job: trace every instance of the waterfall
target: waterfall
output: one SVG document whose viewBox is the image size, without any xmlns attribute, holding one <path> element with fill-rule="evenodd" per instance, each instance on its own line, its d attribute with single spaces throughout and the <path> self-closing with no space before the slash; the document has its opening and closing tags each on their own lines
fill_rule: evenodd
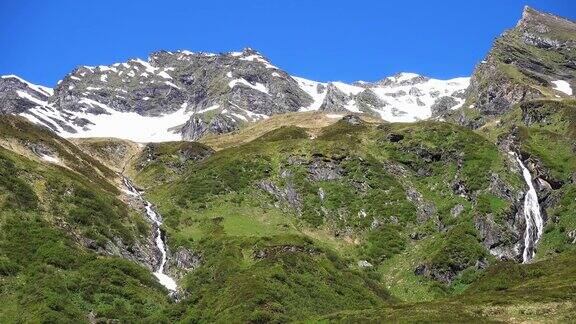
<svg viewBox="0 0 576 324">
<path fill-rule="evenodd" d="M 143 199 L 142 194 L 128 179 L 124 177 L 123 182 L 127 189 L 126 192 L 142 201 L 145 205 L 146 213 L 154 225 L 155 239 L 155 243 L 161 253 L 161 261 L 157 270 L 153 272 L 160 283 L 172 292 L 177 290 L 177 284 L 173 279 L 164 273 L 164 269 L 167 259 L 166 245 L 160 229 L 162 223 L 160 215 L 154 211 L 153 206 L 150 202 Z"/>
<path fill-rule="evenodd" d="M 517 154 L 514 154 L 518 163 L 521 167 L 524 179 L 529 188 L 524 197 L 523 212 L 525 220 L 526 226 L 524 234 L 524 238 L 523 263 L 528 263 L 533 257 L 535 253 L 535 248 L 543 232 L 543 219 L 541 215 L 537 194 L 532 182 L 532 177 L 529 171 L 525 166 Z"/>
</svg>

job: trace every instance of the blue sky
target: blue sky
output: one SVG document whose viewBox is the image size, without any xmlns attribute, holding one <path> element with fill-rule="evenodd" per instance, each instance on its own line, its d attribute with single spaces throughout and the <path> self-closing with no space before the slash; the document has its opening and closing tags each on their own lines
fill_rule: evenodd
<svg viewBox="0 0 576 324">
<path fill-rule="evenodd" d="M 376 80 L 400 71 L 414 72 L 438 78 L 447 78 L 470 75 L 475 64 L 488 52 L 494 38 L 504 30 L 513 26 L 520 17 L 523 6 L 527 4 L 537 9 L 576 19 L 576 0 L 516 1 L 512 0 L 456 1 L 355 1 L 325 0 L 279 1 L 252 0 L 236 1 L 184 1 L 164 0 L 160 1 L 78 0 L 0 0 L 0 74 L 17 74 L 32 82 L 52 86 L 75 66 L 109 64 L 135 57 L 146 58 L 151 51 L 186 49 L 193 51 L 222 52 L 238 50 L 244 47 L 255 48 L 270 59 L 272 63 L 292 74 L 322 81 L 333 80 L 351 81 L 358 80 Z"/>
</svg>

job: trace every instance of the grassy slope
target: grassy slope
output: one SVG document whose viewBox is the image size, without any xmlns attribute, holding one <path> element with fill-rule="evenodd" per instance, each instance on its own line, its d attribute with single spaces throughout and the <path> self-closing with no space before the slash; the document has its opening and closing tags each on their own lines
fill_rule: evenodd
<svg viewBox="0 0 576 324">
<path fill-rule="evenodd" d="M 82 138 L 80 139 L 72 139 L 71 141 L 83 151 L 99 161 L 110 169 L 116 172 L 126 172 L 130 173 L 131 170 L 125 170 L 136 156 L 142 151 L 143 145 L 126 140 L 124 140 L 113 138 Z"/>
<path fill-rule="evenodd" d="M 576 251 L 572 250 L 558 255 L 552 258 L 526 265 L 509 262 L 500 262 L 487 269 L 471 286 L 467 291 L 458 296 L 429 302 L 400 304 L 383 309 L 377 309 L 355 312 L 340 312 L 321 318 L 315 318 L 314 321 L 365 322 L 399 321 L 404 322 L 527 322 L 536 321 L 571 322 L 576 314 L 576 287 L 573 282 L 576 275 Z"/>
<path fill-rule="evenodd" d="M 88 320 L 87 313 L 94 312 L 98 318 L 119 319 L 123 321 L 133 321 L 155 317 L 168 302 L 165 292 L 148 270 L 131 262 L 117 258 L 100 256 L 80 246 L 76 238 L 83 237 L 93 240 L 94 246 L 103 246 L 108 240 L 119 239 L 129 246 L 149 231 L 148 225 L 117 198 L 118 191 L 104 176 L 113 175 L 111 171 L 78 150 L 75 146 L 45 130 L 31 125 L 17 118 L 3 117 L 0 129 L 2 143 L 8 143 L 20 153 L 25 153 L 26 144 L 41 143 L 55 154 L 65 166 L 40 162 L 30 153 L 23 155 L 0 147 L 0 298 L 0 316 L 3 322 L 83 322 Z"/>
<path fill-rule="evenodd" d="M 148 190 L 148 198 L 157 202 L 164 217 L 171 247 L 186 246 L 202 254 L 207 263 L 187 277 L 185 287 L 194 301 L 186 313 L 195 313 L 194 318 L 206 320 L 226 320 L 230 311 L 245 319 L 261 316 L 268 319 L 303 319 L 314 314 L 328 313 L 335 309 L 353 309 L 371 307 L 362 300 L 371 300 L 387 287 L 395 298 L 403 300 L 426 300 L 445 296 L 464 290 L 479 273 L 474 266 L 477 259 L 489 258 L 480 243 L 472 222 L 474 216 L 486 210 L 452 192 L 451 181 L 457 173 L 469 190 L 481 196 L 490 196 L 487 187 L 492 173 L 497 173 L 513 186 L 522 186 L 521 179 L 508 171 L 506 162 L 495 146 L 473 132 L 453 125 L 430 122 L 414 124 L 365 124 L 358 126 L 340 122 L 323 129 L 314 140 L 304 128 L 282 127 L 246 144 L 221 150 L 205 160 L 187 165 L 180 178 Z M 461 271 L 452 285 L 447 286 L 414 274 L 414 267 L 424 262 L 439 270 L 457 268 Z M 407 185 L 417 188 L 426 200 L 436 203 L 437 212 L 434 217 L 418 223 L 414 204 L 407 200 L 405 192 Z M 296 206 L 264 191 L 256 184 L 269 180 L 282 190 L 294 189 L 299 196 Z M 280 258 L 261 260 L 255 257 L 257 242 L 265 242 L 270 249 L 295 249 L 298 257 L 292 259 L 292 253 L 280 253 Z M 309 166 L 314 165 L 341 168 L 341 178 L 312 180 Z M 329 277 L 318 275 L 302 278 L 288 269 L 302 269 L 302 273 L 330 268 L 339 270 Z M 402 184 L 384 168 L 389 163 L 401 165 L 408 171 Z M 257 293 L 260 302 L 248 307 L 234 296 L 252 296 Z M 456 219 L 449 212 L 457 203 L 465 206 L 464 212 Z M 340 276 L 344 272 L 350 278 L 357 295 L 353 295 Z M 367 260 L 376 266 L 362 271 L 355 263 L 360 260 Z M 425 239 L 415 242 L 408 237 L 415 232 L 424 233 Z M 398 143 L 388 140 L 391 133 L 403 135 L 404 139 Z M 302 310 L 291 304 L 290 296 L 296 294 Z M 250 273 L 254 279 L 258 282 L 241 284 Z M 428 152 L 440 156 L 437 160 L 428 161 Z M 283 269 L 278 279 L 269 269 Z M 327 300 L 331 306 L 314 305 L 320 300 Z M 340 302 L 337 295 L 345 293 L 347 303 Z M 428 172 L 429 177 L 418 177 L 417 172 Z M 281 296 L 270 292 L 276 290 L 286 290 Z M 326 295 L 308 295 L 319 290 Z M 374 220 L 382 225 L 373 227 Z M 219 278 L 216 282 L 204 278 Z M 375 305 L 390 299 L 380 299 Z M 272 285 L 280 278 L 279 286 Z M 321 188 L 323 199 L 318 194 Z"/>
<path fill-rule="evenodd" d="M 199 140 L 202 143 L 208 145 L 214 149 L 219 150 L 247 143 L 258 138 L 266 133 L 274 130 L 283 126 L 294 126 L 304 128 L 312 135 L 319 133 L 322 128 L 333 124 L 340 119 L 328 116 L 336 114 L 328 114 L 320 112 L 297 112 L 271 116 L 271 117 L 263 122 L 253 123 L 241 129 L 230 133 L 218 135 L 209 135 Z M 375 117 L 365 116 L 361 117 L 369 121 L 376 121 Z"/>
<path fill-rule="evenodd" d="M 186 246 L 202 255 L 202 266 L 182 279 L 185 297 L 179 304 L 171 303 L 149 272 L 131 262 L 99 256 L 78 246 L 63 230 L 60 219 L 84 235 L 93 235 L 96 241 L 118 236 L 130 241 L 146 230 L 116 197 L 117 192 L 105 176 L 107 168 L 85 156 L 71 164 L 65 152 L 76 149 L 33 128 L 40 135 L 27 138 L 31 141 L 46 141 L 69 168 L 48 164 L 2 149 L 2 171 L 8 181 L 1 182 L 0 295 L 5 302 L 0 308 L 0 315 L 10 321 L 32 321 L 47 314 L 55 320 L 83 320 L 91 310 L 97 317 L 127 321 L 279 321 L 321 319 L 352 321 L 369 320 L 452 321 L 534 319 L 543 308 L 550 319 L 562 320 L 574 313 L 572 274 L 573 251 L 530 265 L 501 264 L 491 260 L 480 243 L 471 220 L 480 214 L 505 210 L 508 205 L 487 191 L 491 174 L 496 173 L 512 187 L 523 187 L 522 179 L 509 171 L 506 158 L 488 140 L 469 130 L 445 123 L 351 125 L 342 121 L 315 132 L 312 140 L 309 130 L 293 126 L 277 128 L 248 143 L 223 149 L 205 159 L 181 162 L 179 155 L 191 144 L 169 143 L 154 147 L 155 162 L 141 166 L 137 181 L 151 187 L 146 194 L 159 205 L 171 248 Z M 426 201 L 434 203 L 437 212 L 428 219 L 418 221 L 416 206 L 406 198 L 406 187 L 416 188 Z M 413 274 L 420 263 L 440 271 L 458 269 L 452 284 L 445 284 Z M 298 193 L 297 205 L 264 191 L 257 185 L 266 179 L 283 193 L 292 190 Z M 457 175 L 475 199 L 469 200 L 454 194 L 451 181 Z M 569 189 L 556 213 L 567 215 L 571 202 Z M 336 171 L 337 177 L 315 179 L 313 169 Z M 475 261 L 486 258 L 494 265 L 484 272 L 475 268 Z M 459 203 L 465 208 L 459 217 L 451 217 L 450 210 Z M 90 168 L 103 176 L 88 179 L 80 173 Z M 14 131 L 4 131 L 3 143 L 14 143 Z M 405 171 L 401 176 L 390 173 L 389 165 L 401 166 Z M 357 267 L 358 260 L 369 260 L 375 267 L 364 269 Z M 488 137 L 504 134 L 504 130 L 485 130 Z M 553 266 L 564 265 L 560 274 L 551 276 Z M 22 236 L 31 238 L 24 244 L 13 244 Z M 423 234 L 419 241 L 409 238 L 413 233 Z M 558 174 L 568 174 L 559 163 Z M 519 278 L 530 278 L 529 286 Z M 402 141 L 389 140 L 400 135 Z"/>
</svg>

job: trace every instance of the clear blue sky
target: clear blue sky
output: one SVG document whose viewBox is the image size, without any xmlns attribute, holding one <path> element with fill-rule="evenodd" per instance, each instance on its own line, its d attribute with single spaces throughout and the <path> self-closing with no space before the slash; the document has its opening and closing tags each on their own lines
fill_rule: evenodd
<svg viewBox="0 0 576 324">
<path fill-rule="evenodd" d="M 193 51 L 222 52 L 238 50 L 244 47 L 253 47 L 265 55 L 276 65 L 292 74 L 318 80 L 376 80 L 399 71 L 409 71 L 440 78 L 446 78 L 469 75 L 475 65 L 487 52 L 494 38 L 504 30 L 515 25 L 525 4 L 576 20 L 576 0 L 550 0 L 416 1 L 312 0 L 290 1 L 253 0 L 183 1 L 163 0 L 155 1 L 87 0 L 0 0 L 0 74 L 17 74 L 32 82 L 52 86 L 75 66 L 109 64 L 135 57 L 146 58 L 151 51 L 186 49 Z"/>
</svg>

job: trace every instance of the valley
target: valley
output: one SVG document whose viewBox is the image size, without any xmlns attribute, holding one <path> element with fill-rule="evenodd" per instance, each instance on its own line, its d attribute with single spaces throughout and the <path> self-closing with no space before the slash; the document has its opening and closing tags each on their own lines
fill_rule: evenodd
<svg viewBox="0 0 576 324">
<path fill-rule="evenodd" d="M 518 25 L 500 36 L 471 77 L 439 80 L 404 72 L 373 82 L 318 82 L 290 76 L 253 49 L 219 54 L 159 51 L 146 61 L 137 59 L 106 66 L 78 66 L 53 89 L 34 85 L 12 75 L 0 78 L 0 300 L 0 322 L 152 322 L 156 323 L 243 322 L 571 322 L 576 315 L 576 100 L 571 90 L 576 86 L 576 23 L 526 7 Z"/>
</svg>

